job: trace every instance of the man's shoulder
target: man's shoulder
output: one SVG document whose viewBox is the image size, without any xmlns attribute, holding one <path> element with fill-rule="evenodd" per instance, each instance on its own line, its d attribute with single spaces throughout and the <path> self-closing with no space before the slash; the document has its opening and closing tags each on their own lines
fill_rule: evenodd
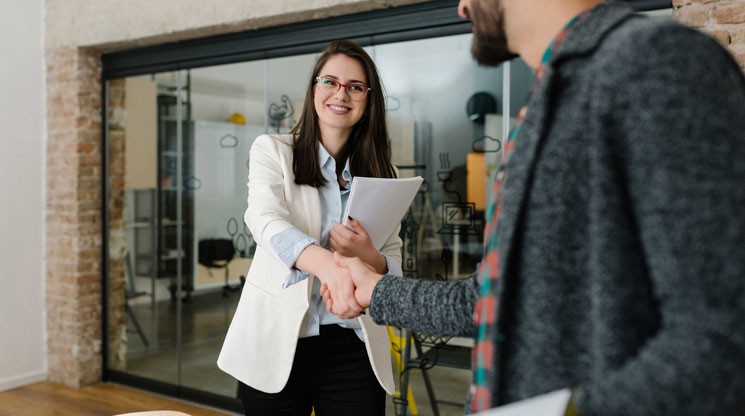
<svg viewBox="0 0 745 416">
<path fill-rule="evenodd" d="M 617 65 L 620 69 L 641 64 L 648 61 L 663 61 L 672 57 L 691 57 L 696 56 L 716 60 L 728 57 L 726 51 L 716 40 L 705 34 L 671 19 L 663 18 L 651 18 L 643 16 L 634 16 L 625 20 L 612 30 L 608 32 L 605 38 L 598 44 L 597 57 L 607 57 L 611 59 L 617 59 Z"/>
<path fill-rule="evenodd" d="M 588 56 L 584 66 L 594 78 L 613 83 L 637 81 L 640 77 L 648 79 L 672 80 L 679 79 L 693 80 L 710 75 L 711 67 L 716 66 L 722 74 L 727 74 L 730 81 L 742 76 L 732 56 L 713 38 L 697 30 L 685 26 L 671 19 L 649 18 L 642 16 L 635 16 L 625 20 L 606 33 L 594 52 Z"/>
</svg>

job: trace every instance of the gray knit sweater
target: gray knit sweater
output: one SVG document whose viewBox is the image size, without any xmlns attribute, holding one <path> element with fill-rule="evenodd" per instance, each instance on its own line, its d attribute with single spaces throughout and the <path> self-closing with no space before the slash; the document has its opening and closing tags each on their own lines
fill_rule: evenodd
<svg viewBox="0 0 745 416">
<path fill-rule="evenodd" d="M 603 4 L 577 23 L 554 55 L 543 81 L 532 100 L 509 166 L 509 178 L 503 187 L 501 288 L 498 317 L 501 339 L 495 352 L 498 374 L 496 397 L 501 405 L 568 386 L 578 386 L 576 403 L 584 416 L 745 415 L 745 79 L 733 59 L 714 40 L 676 23 L 644 18 L 617 4 Z M 476 278 L 451 282 L 418 281 L 386 275 L 375 289 L 369 314 L 377 322 L 438 334 L 463 335 L 472 333 L 472 311 L 479 292 Z"/>
</svg>

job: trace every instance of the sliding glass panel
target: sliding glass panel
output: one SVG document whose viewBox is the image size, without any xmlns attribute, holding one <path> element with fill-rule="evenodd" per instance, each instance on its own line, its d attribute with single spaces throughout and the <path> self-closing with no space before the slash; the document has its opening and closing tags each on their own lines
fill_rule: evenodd
<svg viewBox="0 0 745 416">
<path fill-rule="evenodd" d="M 109 260 L 109 369 L 170 383 L 178 383 L 178 331 L 176 306 L 178 258 L 190 255 L 186 249 L 189 234 L 179 230 L 179 218 L 182 224 L 191 221 L 188 214 L 179 216 L 178 195 L 182 198 L 182 206 L 188 207 L 188 194 L 177 188 L 178 160 L 182 162 L 182 175 L 188 172 L 189 134 L 190 130 L 188 105 L 179 110 L 179 101 L 189 102 L 185 89 L 179 89 L 177 72 L 149 75 L 108 81 L 108 123 L 110 195 Z M 184 297 L 188 297 L 191 291 L 182 285 Z M 180 235 L 182 240 L 180 253 L 178 241 Z M 179 114 L 182 121 L 179 127 Z"/>
<path fill-rule="evenodd" d="M 187 277 L 192 282 L 193 292 L 189 303 L 183 305 L 182 385 L 209 392 L 234 397 L 237 385 L 236 380 L 219 369 L 215 363 L 237 304 L 244 279 L 255 250 L 255 243 L 243 220 L 246 207 L 249 150 L 254 139 L 264 132 L 264 65 L 262 61 L 193 69 L 190 73 L 190 80 L 194 142 L 193 175 L 185 181 L 193 194 L 193 244 L 192 273 Z"/>
<path fill-rule="evenodd" d="M 408 234 L 404 269 L 409 276 L 444 280 L 467 277 L 481 258 L 484 211 L 488 203 L 486 178 L 487 160 L 495 170 L 502 139 L 503 69 L 478 66 L 470 56 L 471 34 L 376 46 L 374 54 L 387 90 L 388 119 L 395 164 L 401 167 L 402 176 L 419 175 L 425 178 L 425 185 L 412 208 L 409 226 L 417 228 Z M 522 82 L 512 84 L 512 90 L 523 97 L 529 86 Z M 524 77 L 525 69 L 512 70 L 519 77 Z"/>
<path fill-rule="evenodd" d="M 532 83 L 532 72 L 518 60 L 506 67 L 490 68 L 478 66 L 471 57 L 471 34 L 375 46 L 371 52 L 381 73 L 386 90 L 387 117 L 394 164 L 399 167 L 401 176 L 423 176 L 425 182 L 402 225 L 404 275 L 412 278 L 447 280 L 468 278 L 482 257 L 485 210 L 492 197 L 493 178 L 499 165 L 503 135 L 503 113 L 507 108 L 512 122 Z M 419 353 L 410 351 L 401 358 L 411 368 L 417 368 L 410 360 L 420 358 L 427 368 L 433 367 L 429 372 L 438 399 L 454 403 L 463 403 L 470 378 L 469 348 L 473 340 L 415 334 L 421 348 Z M 420 370 L 402 373 L 401 383 L 410 385 L 421 414 L 433 414 Z M 423 355 L 438 348 L 448 351 L 465 351 L 462 360 L 436 354 L 424 360 Z"/>
</svg>

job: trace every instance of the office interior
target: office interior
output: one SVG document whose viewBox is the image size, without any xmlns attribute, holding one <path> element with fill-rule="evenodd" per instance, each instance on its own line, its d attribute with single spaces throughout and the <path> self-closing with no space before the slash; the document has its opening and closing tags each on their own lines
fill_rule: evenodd
<svg viewBox="0 0 745 416">
<path fill-rule="evenodd" d="M 126 118 L 110 117 L 109 140 L 124 152 L 110 151 L 109 168 L 123 164 L 124 194 L 112 193 L 109 205 L 124 204 L 124 237 L 112 234 L 109 246 L 112 264 L 124 255 L 126 321 L 110 313 L 108 364 L 112 370 L 164 383 L 176 384 L 226 397 L 235 397 L 237 382 L 214 366 L 233 314 L 256 244 L 242 219 L 246 208 L 249 150 L 254 139 L 264 133 L 288 133 L 297 121 L 317 52 L 283 57 L 110 79 L 110 95 L 123 94 Z M 470 57 L 471 33 L 365 47 L 379 69 L 385 89 L 385 103 L 393 162 L 402 177 L 421 176 L 426 180 L 402 221 L 403 273 L 412 278 L 446 280 L 468 278 L 481 258 L 485 206 L 501 153 L 503 109 L 507 108 L 513 119 L 518 110 L 509 103 L 524 102 L 533 81 L 531 70 L 521 61 L 512 62 L 509 69 L 480 67 Z M 416 345 L 404 342 L 407 331 L 391 327 L 393 338 L 399 340 L 399 366 L 426 367 L 447 363 L 447 353 L 459 346 L 461 378 L 467 384 L 470 340 L 435 338 L 417 334 L 425 349 L 443 344 L 442 357 L 433 357 L 427 362 L 415 365 Z M 457 400 L 452 400 L 456 413 L 463 412 Z M 429 403 L 429 394 L 414 400 Z M 437 398 L 438 383 L 434 383 L 433 396 Z M 109 293 L 110 300 L 122 294 Z"/>
<path fill-rule="evenodd" d="M 236 380 L 216 368 L 217 356 L 240 295 L 240 291 L 256 245 L 243 220 L 247 195 L 248 153 L 254 138 L 265 133 L 289 133 L 299 117 L 310 74 L 318 52 L 306 52 L 213 65 L 182 65 L 183 69 L 158 71 L 102 79 L 107 94 L 103 108 L 108 120 L 102 128 L 110 150 L 102 161 L 110 191 L 103 212 L 104 218 L 121 208 L 122 216 L 103 235 L 108 267 L 104 269 L 104 339 L 101 348 L 108 380 L 159 393 L 178 387 L 180 397 L 235 413 L 241 410 L 236 398 Z M 426 180 L 402 221 L 403 273 L 410 278 L 444 280 L 468 278 L 481 258 L 484 215 L 501 156 L 501 142 L 534 83 L 534 73 L 519 59 L 495 68 L 479 67 L 470 56 L 471 34 L 445 32 L 364 46 L 379 69 L 385 90 L 386 109 L 393 163 L 402 177 L 421 176 Z M 388 415 L 419 414 L 461 415 L 470 376 L 470 340 L 413 333 L 403 328 L 390 328 L 393 364 L 399 371 L 399 397 L 389 398 Z M 649 13 L 669 19 L 671 8 Z"/>
</svg>

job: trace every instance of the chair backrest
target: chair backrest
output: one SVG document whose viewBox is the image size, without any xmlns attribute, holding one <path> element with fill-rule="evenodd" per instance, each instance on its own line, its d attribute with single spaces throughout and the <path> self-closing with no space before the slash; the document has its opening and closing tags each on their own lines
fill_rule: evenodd
<svg viewBox="0 0 745 416">
<path fill-rule="evenodd" d="M 235 255 L 235 249 L 232 240 L 226 239 L 204 239 L 199 241 L 198 248 L 198 263 L 208 267 L 225 267 L 225 264 L 219 264 L 218 261 L 231 261 Z"/>
</svg>

